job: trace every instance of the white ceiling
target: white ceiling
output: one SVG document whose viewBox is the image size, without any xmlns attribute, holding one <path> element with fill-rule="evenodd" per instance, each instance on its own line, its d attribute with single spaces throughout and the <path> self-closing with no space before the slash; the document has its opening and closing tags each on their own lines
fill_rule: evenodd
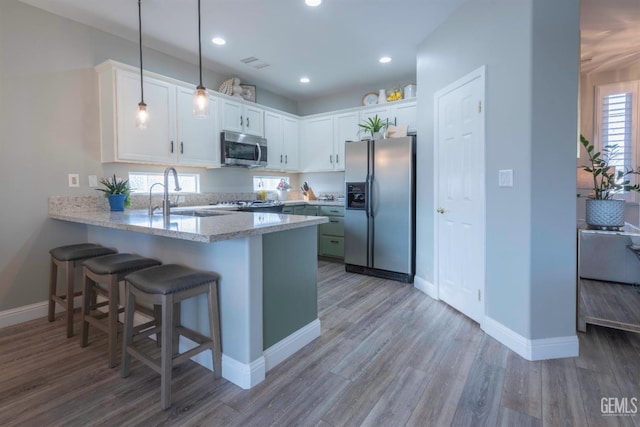
<svg viewBox="0 0 640 427">
<path fill-rule="evenodd" d="M 465 0 L 325 0 L 318 8 L 308 8 L 302 0 L 202 0 L 202 45 L 204 66 L 227 76 L 239 76 L 244 82 L 259 85 L 298 101 L 338 92 L 346 88 L 390 82 L 415 74 L 417 45 Z M 640 59 L 640 0 L 581 0 L 581 68 L 584 73 L 624 67 Z M 142 0 L 143 44 L 197 65 L 197 0 Z M 138 38 L 137 0 L 20 0 L 26 3 L 136 42 Z M 251 55 L 271 66 L 258 70 L 239 61 Z M 213 36 L 223 36 L 227 41 L 226 46 L 215 46 L 210 41 Z M 378 60 L 381 55 L 389 55 L 394 59 L 388 64 L 379 64 Z M 311 83 L 304 85 L 297 80 L 303 75 L 311 78 Z"/>
<path fill-rule="evenodd" d="M 640 61 L 640 0 L 581 0 L 581 72 L 589 73 L 624 68 Z"/>
<path fill-rule="evenodd" d="M 386 83 L 415 74 L 417 45 L 455 9 L 465 0 L 324 0 L 320 7 L 310 8 L 301 0 L 201 0 L 203 66 L 231 77 L 237 75 L 245 82 L 265 87 L 294 100 L 308 99 L 369 83 Z M 198 60 L 197 0 L 142 0 L 142 18 L 143 44 L 195 64 Z M 138 38 L 138 13 L 137 0 L 21 0 L 26 3 L 136 42 Z M 239 61 L 252 55 L 271 65 L 265 69 L 257 70 Z M 226 38 L 227 44 L 221 47 L 211 44 L 211 38 L 218 35 Z M 392 63 L 380 64 L 377 60 L 384 55 L 392 57 Z M 311 83 L 304 85 L 298 81 L 303 74 L 311 79 Z"/>
</svg>

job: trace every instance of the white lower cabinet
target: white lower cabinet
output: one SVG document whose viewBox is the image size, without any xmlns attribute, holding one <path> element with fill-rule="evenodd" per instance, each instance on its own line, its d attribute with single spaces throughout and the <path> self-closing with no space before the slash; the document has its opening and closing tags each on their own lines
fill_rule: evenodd
<svg viewBox="0 0 640 427">
<path fill-rule="evenodd" d="M 137 129 L 135 120 L 137 108 L 140 101 L 140 77 L 139 72 L 115 66 L 108 62 L 97 67 L 99 78 L 101 153 L 101 162 L 125 162 L 170 165 L 175 164 L 189 166 L 216 167 L 220 166 L 219 155 L 220 149 L 217 125 L 218 110 L 216 97 L 210 96 L 210 116 L 200 120 L 194 116 L 192 103 L 194 88 L 180 85 L 147 76 L 143 78 L 144 98 L 149 114 L 147 129 Z"/>
</svg>

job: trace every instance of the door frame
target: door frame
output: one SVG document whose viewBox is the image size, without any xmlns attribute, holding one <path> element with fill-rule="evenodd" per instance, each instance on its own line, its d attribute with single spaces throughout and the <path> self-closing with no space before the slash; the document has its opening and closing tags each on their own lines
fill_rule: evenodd
<svg viewBox="0 0 640 427">
<path fill-rule="evenodd" d="M 486 87 L 486 64 L 480 67 L 434 93 L 434 163 L 433 167 L 434 177 L 433 183 L 434 187 L 433 209 L 434 215 L 433 227 L 434 237 L 434 284 L 435 298 L 440 300 L 439 238 L 439 222 L 436 211 L 439 200 L 439 146 L 438 142 L 439 134 L 439 102 L 442 97 L 476 79 L 480 79 L 480 95 L 482 106 L 479 134 L 481 138 L 482 150 L 482 160 L 481 164 L 484 178 L 483 189 L 483 210 L 481 214 L 482 218 L 482 243 L 483 247 L 482 256 L 483 273 L 482 282 L 480 288 L 483 307 L 481 318 L 478 322 L 482 325 L 486 311 L 486 304 L 487 300 L 486 291 L 486 137 L 485 133 L 486 111 L 486 101 L 485 97 Z"/>
</svg>

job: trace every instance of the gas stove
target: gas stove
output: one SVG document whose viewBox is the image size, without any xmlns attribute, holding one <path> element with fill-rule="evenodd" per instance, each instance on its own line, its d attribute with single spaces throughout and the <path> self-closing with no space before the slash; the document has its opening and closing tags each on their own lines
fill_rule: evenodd
<svg viewBox="0 0 640 427">
<path fill-rule="evenodd" d="M 278 201 L 270 201 L 248 200 L 244 200 L 242 201 L 229 201 L 214 203 L 211 204 L 220 207 L 231 208 L 235 208 L 239 211 L 259 211 L 278 212 L 282 212 L 283 204 Z"/>
</svg>

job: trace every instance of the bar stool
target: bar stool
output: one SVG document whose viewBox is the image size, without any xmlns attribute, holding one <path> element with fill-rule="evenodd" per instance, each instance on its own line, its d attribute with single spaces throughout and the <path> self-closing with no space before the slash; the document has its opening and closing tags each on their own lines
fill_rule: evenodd
<svg viewBox="0 0 640 427">
<path fill-rule="evenodd" d="M 81 347 L 87 347 L 88 341 L 89 324 L 94 326 L 108 334 L 109 350 L 109 368 L 117 365 L 118 314 L 125 310 L 119 308 L 119 284 L 127 274 L 142 269 L 162 264 L 158 260 L 128 253 L 118 253 L 92 258 L 84 262 L 82 313 L 82 332 Z M 99 303 L 94 303 L 98 294 L 108 299 Z M 108 306 L 107 312 L 101 311 L 97 308 Z M 106 289 L 101 288 L 100 283 L 107 284 Z"/>
<path fill-rule="evenodd" d="M 123 355 L 121 367 L 121 375 L 124 379 L 129 376 L 130 355 L 138 359 L 161 375 L 161 409 L 168 409 L 171 405 L 171 389 L 172 367 L 207 349 L 211 349 L 214 374 L 214 378 L 221 378 L 221 346 L 218 291 L 219 274 L 201 271 L 175 264 L 168 264 L 138 271 L 125 276 L 126 291 L 125 318 L 123 345 Z M 203 293 L 207 293 L 210 336 L 205 336 L 180 324 L 180 305 L 181 301 Z M 134 306 L 141 301 L 160 306 L 161 317 L 155 319 L 151 328 L 134 330 L 133 325 Z M 159 331 L 161 335 L 161 354 L 160 363 L 153 359 L 150 354 L 135 344 L 134 337 L 147 337 Z M 179 353 L 178 343 L 181 334 L 199 345 L 183 353 Z"/>
<path fill-rule="evenodd" d="M 66 311 L 67 338 L 73 336 L 73 327 L 74 297 L 82 294 L 74 291 L 74 274 L 75 268 L 80 266 L 82 262 L 90 258 L 115 253 L 118 251 L 97 244 L 87 243 L 57 247 L 49 251 L 51 256 L 49 288 L 48 313 L 48 319 L 50 323 L 55 320 L 55 304 L 59 303 Z M 62 295 L 57 295 L 57 279 L 58 267 L 65 269 L 66 294 Z"/>
</svg>

